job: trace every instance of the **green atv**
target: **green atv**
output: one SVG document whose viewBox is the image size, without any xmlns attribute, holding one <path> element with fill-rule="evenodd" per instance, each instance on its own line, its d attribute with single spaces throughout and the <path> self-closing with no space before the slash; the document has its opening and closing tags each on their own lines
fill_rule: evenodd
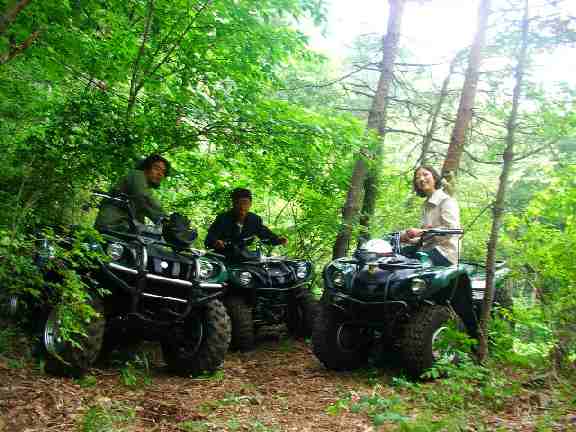
<svg viewBox="0 0 576 432">
<path fill-rule="evenodd" d="M 414 259 L 400 254 L 400 233 L 393 233 L 388 240 L 376 239 L 364 243 L 352 256 L 334 260 L 324 268 L 323 275 L 325 289 L 321 300 L 320 311 L 312 336 L 313 352 L 327 368 L 335 370 L 351 370 L 367 364 L 370 355 L 377 347 L 390 355 L 400 356 L 403 367 L 411 376 L 419 376 L 442 357 L 447 355 L 456 360 L 456 356 L 451 353 L 446 341 L 447 329 L 453 327 L 466 331 L 472 338 L 478 338 L 478 323 L 485 291 L 485 273 L 479 264 L 463 263 L 446 267 L 432 266 L 428 254 L 419 251 Z M 509 270 L 501 263 L 496 272 L 496 291 L 494 297 L 506 306 L 510 306 L 510 298 L 505 295 L 504 279 Z M 462 230 L 433 229 L 426 232 L 425 236 L 462 235 Z"/>
<path fill-rule="evenodd" d="M 178 374 L 195 375 L 213 371 L 221 366 L 230 343 L 231 335 L 230 319 L 221 300 L 225 292 L 227 272 L 223 263 L 209 253 L 190 248 L 190 243 L 196 236 L 196 232 L 182 225 L 182 217 L 172 217 L 160 231 L 137 224 L 131 205 L 126 196 L 115 196 L 99 192 L 95 194 L 127 210 L 131 216 L 131 228 L 129 232 L 101 231 L 103 242 L 87 239 L 82 245 L 88 251 L 99 251 L 101 257 L 88 268 L 80 268 L 58 256 L 57 250 L 69 249 L 73 240 L 65 236 L 56 244 L 46 240 L 39 240 L 36 262 L 44 277 L 45 287 L 40 299 L 12 295 L 4 299 L 4 308 L 15 317 L 27 313 L 38 322 L 46 360 L 45 367 L 47 372 L 57 375 L 82 376 L 102 353 L 141 340 L 160 341 L 164 359 L 170 369 Z M 70 269 L 78 273 L 87 286 L 91 305 L 98 314 L 85 324 L 77 345 L 63 337 L 62 314 L 55 301 L 52 285 L 62 280 L 58 269 Z M 110 294 L 101 295 L 104 290 Z"/>
<path fill-rule="evenodd" d="M 309 337 L 312 332 L 313 322 L 317 309 L 317 301 L 309 290 L 314 274 L 312 264 L 306 260 L 275 256 L 263 252 L 263 245 L 273 246 L 261 239 L 256 245 L 253 237 L 245 238 L 234 244 L 230 242 L 226 242 L 227 258 L 226 264 L 229 274 L 229 286 L 224 299 L 225 304 L 232 323 L 232 337 L 231 348 L 246 351 L 254 347 L 256 331 L 263 326 L 269 325 L 286 324 L 289 334 L 295 337 Z"/>
</svg>

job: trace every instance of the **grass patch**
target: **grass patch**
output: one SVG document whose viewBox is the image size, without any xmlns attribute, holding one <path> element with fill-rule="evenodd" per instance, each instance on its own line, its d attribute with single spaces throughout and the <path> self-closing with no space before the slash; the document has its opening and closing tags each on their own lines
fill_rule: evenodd
<svg viewBox="0 0 576 432">
<path fill-rule="evenodd" d="M 295 351 L 296 348 L 294 340 L 290 338 L 286 337 L 280 340 L 277 348 L 279 352 L 287 353 Z"/>
<path fill-rule="evenodd" d="M 80 387 L 85 388 L 92 388 L 97 386 L 97 379 L 95 376 L 91 375 L 84 375 L 84 376 L 80 378 L 75 380 L 75 381 Z"/>
<path fill-rule="evenodd" d="M 138 356 L 136 360 L 126 362 L 124 366 L 120 370 L 120 381 L 124 386 L 132 388 L 147 386 L 153 382 L 150 373 L 150 366 L 148 357 L 144 355 Z"/>
<path fill-rule="evenodd" d="M 91 406 L 82 418 L 79 430 L 82 432 L 121 432 L 127 430 L 126 428 L 132 424 L 136 417 L 134 409 L 118 403 Z"/>
</svg>

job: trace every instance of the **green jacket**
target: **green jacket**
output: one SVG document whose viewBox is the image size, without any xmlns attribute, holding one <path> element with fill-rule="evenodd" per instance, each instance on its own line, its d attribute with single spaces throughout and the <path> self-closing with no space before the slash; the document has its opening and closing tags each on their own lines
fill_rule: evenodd
<svg viewBox="0 0 576 432">
<path fill-rule="evenodd" d="M 113 193 L 123 193 L 128 196 L 134 208 L 136 220 L 141 223 L 145 223 L 146 216 L 156 224 L 165 214 L 160 204 L 152 194 L 152 190 L 142 170 L 132 170 L 129 174 L 118 183 L 111 191 Z M 120 230 L 124 231 L 129 229 L 129 215 L 127 210 L 114 204 L 106 200 L 102 202 L 95 224 L 97 229 L 101 229 Z"/>
</svg>

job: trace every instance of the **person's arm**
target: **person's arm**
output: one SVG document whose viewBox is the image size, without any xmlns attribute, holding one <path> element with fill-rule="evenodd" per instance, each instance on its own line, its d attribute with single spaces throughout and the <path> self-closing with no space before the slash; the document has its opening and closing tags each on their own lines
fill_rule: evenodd
<svg viewBox="0 0 576 432">
<path fill-rule="evenodd" d="M 166 215 L 162 208 L 160 202 L 152 195 L 143 171 L 139 170 L 134 170 L 129 176 L 127 184 L 127 193 L 135 208 L 137 220 L 142 216 L 147 217 L 155 223 L 157 223 Z"/>
<path fill-rule="evenodd" d="M 264 225 L 261 217 L 256 216 L 256 222 L 257 228 L 256 233 L 259 238 L 263 240 L 269 240 L 272 245 L 278 245 L 287 243 L 287 239 L 283 237 L 277 235 L 271 231 L 268 227 Z"/>
<path fill-rule="evenodd" d="M 218 215 L 214 221 L 210 226 L 206 237 L 204 243 L 205 247 L 209 249 L 221 249 L 220 244 L 216 244 L 223 241 L 222 236 L 224 228 L 225 221 L 222 215 Z"/>
</svg>

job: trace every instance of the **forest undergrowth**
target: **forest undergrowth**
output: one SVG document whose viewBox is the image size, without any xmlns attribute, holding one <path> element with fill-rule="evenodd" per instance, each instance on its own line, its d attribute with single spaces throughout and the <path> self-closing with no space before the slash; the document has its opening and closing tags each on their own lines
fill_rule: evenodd
<svg viewBox="0 0 576 432">
<path fill-rule="evenodd" d="M 0 431 L 80 431 L 84 432 L 131 431 L 376 431 L 576 431 L 576 373 L 557 375 L 544 368 L 529 352 L 493 358 L 483 367 L 466 360 L 461 366 L 441 365 L 428 373 L 428 379 L 416 381 L 405 378 L 401 370 L 383 363 L 345 374 L 326 370 L 312 354 L 308 341 L 288 339 L 282 328 L 273 328 L 261 333 L 256 350 L 249 353 L 229 353 L 222 369 L 213 374 L 193 379 L 174 376 L 166 372 L 158 346 L 146 343 L 127 359 L 119 355 L 112 363 L 98 366 L 81 379 L 54 378 L 42 373 L 43 363 L 34 353 L 29 337 L 11 325 L 3 323 L 0 338 Z"/>
</svg>

